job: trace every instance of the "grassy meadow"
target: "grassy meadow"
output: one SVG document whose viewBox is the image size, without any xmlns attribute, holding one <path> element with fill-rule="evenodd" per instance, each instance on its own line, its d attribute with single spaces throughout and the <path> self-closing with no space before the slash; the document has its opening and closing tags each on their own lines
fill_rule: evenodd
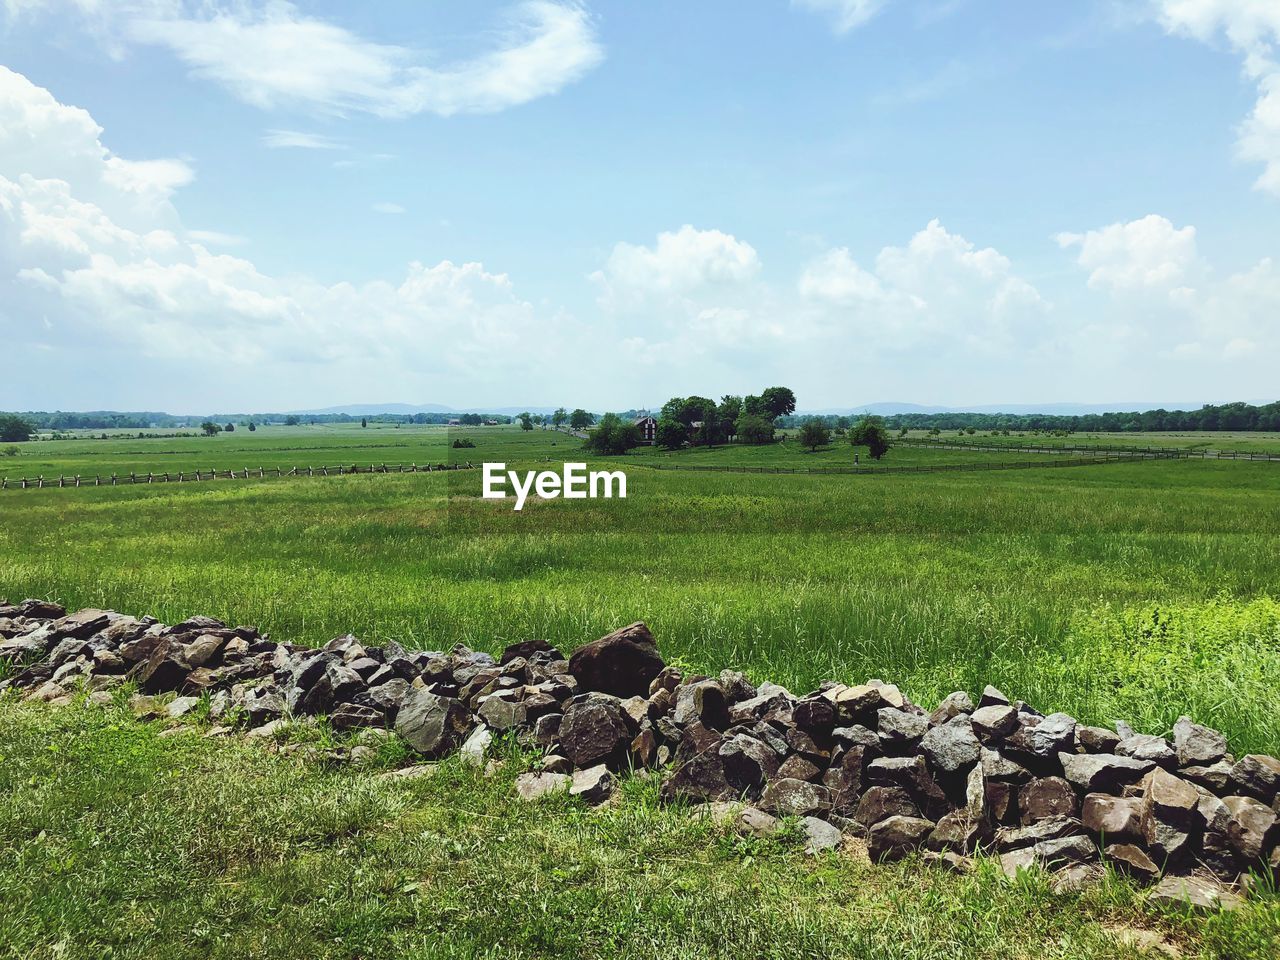
<svg viewBox="0 0 1280 960">
<path fill-rule="evenodd" d="M 940 441 L 953 441 L 986 445 L 1060 447 L 1071 448 L 1097 446 L 1128 447 L 1206 451 L 1229 451 L 1280 454 L 1280 434 L 1272 432 L 1242 431 L 1218 431 L 1210 432 L 1188 431 L 1134 432 L 1079 432 L 1064 436 L 1054 436 L 1049 433 L 1013 432 L 1007 436 L 980 430 L 971 435 L 949 430 L 935 436 L 924 430 L 908 431 L 907 438 Z"/>
<path fill-rule="evenodd" d="M 479 471 L 0 493 L 0 597 L 38 596 L 177 620 L 197 612 L 259 625 L 277 639 L 320 643 L 342 632 L 440 650 L 458 642 L 494 652 L 510 641 L 543 636 L 568 649 L 631 620 L 647 620 L 668 660 L 707 673 L 730 667 L 804 691 L 824 679 L 891 679 L 922 704 L 991 682 L 1041 708 L 1164 734 L 1182 712 L 1224 730 L 1235 752 L 1280 752 L 1280 529 L 1280 463 L 1165 461 L 982 473 L 858 476 L 652 470 L 652 465 L 799 465 L 849 461 L 846 443 L 810 455 L 789 441 L 771 448 L 635 454 L 607 462 L 628 472 L 627 500 L 492 501 L 481 500 Z M 1119 880 L 1081 898 L 1053 896 L 1042 882 L 1009 883 L 987 867 L 963 880 L 909 864 L 875 870 L 845 854 L 810 859 L 794 843 L 740 841 L 711 823 L 657 806 L 654 784 L 628 781 L 622 802 L 593 813 L 566 800 L 551 812 L 512 801 L 510 779 L 530 761 L 511 746 L 504 771 L 491 780 L 447 762 L 433 778 L 396 783 L 267 751 L 137 724 L 121 710 L 1 703 L 0 717 L 0 956 L 567 956 L 1136 957 L 1135 938 L 1161 938 L 1191 956 L 1274 957 L 1280 937 L 1280 903 L 1268 893 L 1237 914 L 1204 921 L 1157 914 Z M 515 466 L 582 458 L 578 440 L 546 430 L 353 426 L 191 438 L 34 442 L 0 463 L 4 475 L 108 472 L 293 465 L 504 460 Z M 894 448 L 883 462 L 974 462 L 987 453 Z M 453 450 L 452 437 L 472 436 L 477 448 Z"/>
</svg>

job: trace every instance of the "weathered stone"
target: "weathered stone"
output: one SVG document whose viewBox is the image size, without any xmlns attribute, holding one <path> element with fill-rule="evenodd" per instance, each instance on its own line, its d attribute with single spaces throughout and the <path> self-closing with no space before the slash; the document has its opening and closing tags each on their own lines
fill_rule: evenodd
<svg viewBox="0 0 1280 960">
<path fill-rule="evenodd" d="M 1135 734 L 1120 741 L 1115 750 L 1117 756 L 1152 762 L 1159 766 L 1171 769 L 1176 767 L 1177 760 L 1172 745 L 1161 737 L 1143 734 Z"/>
<path fill-rule="evenodd" d="M 1194 786 L 1160 768 L 1156 768 L 1147 775 L 1142 784 L 1142 830 L 1147 849 L 1157 861 L 1167 865 L 1188 855 L 1199 829 L 1197 810 L 1199 795 Z"/>
<path fill-rule="evenodd" d="M 995 704 L 982 707 L 973 712 L 970 718 L 974 732 L 984 743 L 1002 739 L 1015 731 L 1018 727 L 1018 714 L 1014 708 L 1006 704 Z"/>
<path fill-rule="evenodd" d="M 914 747 L 929 728 L 928 718 L 894 708 L 882 708 L 877 713 L 877 730 L 879 739 L 887 751 L 895 752 Z"/>
<path fill-rule="evenodd" d="M 590 767 L 600 763 L 616 764 L 624 761 L 627 750 L 633 737 L 625 713 L 616 699 L 598 696 L 590 696 L 569 703 L 559 727 L 558 737 L 563 752 L 579 768 Z"/>
<path fill-rule="evenodd" d="M 704 680 L 680 686 L 676 692 L 674 720 L 677 724 L 683 726 L 696 722 L 701 723 L 708 728 L 720 731 L 725 730 L 729 723 L 728 704 L 722 687 L 715 680 Z"/>
<path fill-rule="evenodd" d="M 572 763 L 568 758 L 554 754 L 550 754 L 542 758 L 541 763 L 541 768 L 544 772 L 572 774 L 573 769 Z"/>
<path fill-rule="evenodd" d="M 1022 786 L 1018 793 L 1018 807 L 1022 824 L 1026 825 L 1052 817 L 1062 817 L 1075 818 L 1079 812 L 1077 797 L 1073 788 L 1066 780 L 1058 777 L 1047 777 L 1033 780 Z"/>
<path fill-rule="evenodd" d="M 527 718 L 527 709 L 525 703 L 516 699 L 513 695 L 494 694 L 489 696 L 481 703 L 477 712 L 481 719 L 494 730 L 501 732 L 524 726 Z"/>
<path fill-rule="evenodd" d="M 839 847 L 843 839 L 841 831 L 830 823 L 812 816 L 806 816 L 801 819 L 800 824 L 806 839 L 806 852 L 814 854 L 835 849 Z"/>
<path fill-rule="evenodd" d="M 188 715 L 198 707 L 202 698 L 191 696 L 174 698 L 166 707 L 166 712 L 169 717 L 175 719 Z"/>
<path fill-rule="evenodd" d="M 396 732 L 420 753 L 435 758 L 451 752 L 461 744 L 471 726 L 471 715 L 459 700 L 436 695 L 421 688 L 412 688 L 402 702 L 395 725 Z"/>
<path fill-rule="evenodd" d="M 1070 817 L 1053 817 L 1040 820 L 1028 826 L 1002 829 L 997 833 L 995 841 L 999 850 L 1011 850 L 1038 844 L 1047 841 L 1080 834 L 1080 822 Z"/>
<path fill-rule="evenodd" d="M 837 710 L 835 704 L 824 696 L 818 695 L 803 698 L 795 703 L 793 715 L 796 726 L 811 734 L 822 736 L 829 735 L 834 728 L 837 721 Z"/>
<path fill-rule="evenodd" d="M 1138 846 L 1127 843 L 1108 844 L 1104 851 L 1104 859 L 1121 871 L 1142 880 L 1151 880 L 1159 874 L 1159 868 L 1143 849 Z"/>
<path fill-rule="evenodd" d="M 1112 731 L 1102 727 L 1078 725 L 1076 729 L 1076 740 L 1078 745 L 1088 753 L 1114 753 L 1116 747 L 1120 741 L 1120 737 Z"/>
<path fill-rule="evenodd" d="M 582 691 L 607 693 L 620 698 L 649 695 L 651 682 L 661 673 L 665 665 L 652 636 L 645 623 L 638 622 L 613 632 L 574 651 L 569 660 L 569 671 L 576 679 Z"/>
<path fill-rule="evenodd" d="M 534 801 L 550 795 L 567 791 L 571 784 L 571 778 L 565 774 L 545 772 L 530 772 L 518 776 L 515 781 L 515 790 L 520 799 L 527 801 Z"/>
<path fill-rule="evenodd" d="M 817 782 L 823 773 L 817 766 L 799 755 L 792 755 L 785 760 L 778 769 L 776 776 L 780 779 L 796 779 Z"/>
<path fill-rule="evenodd" d="M 968 717 L 960 716 L 940 726 L 932 728 L 922 738 L 921 751 L 935 770 L 943 774 L 963 774 L 980 759 L 980 747 Z"/>
<path fill-rule="evenodd" d="M 1100 793 L 1090 793 L 1085 796 L 1081 816 L 1083 826 L 1092 833 L 1108 840 L 1135 840 L 1141 837 L 1142 800 L 1135 798 L 1122 798 Z"/>
<path fill-rule="evenodd" d="M 823 782 L 830 792 L 833 811 L 845 815 L 851 815 L 857 807 L 862 791 L 862 780 L 864 756 L 863 748 L 853 747 L 843 751 L 837 762 L 831 765 L 823 776 Z"/>
<path fill-rule="evenodd" d="M 759 788 L 779 773 L 780 759 L 778 752 L 764 742 L 744 733 L 728 736 L 719 747 L 718 751 L 722 761 L 727 781 L 739 790 Z"/>
<path fill-rule="evenodd" d="M 989 824 L 983 819 L 975 819 L 962 809 L 945 815 L 940 819 L 928 837 L 927 844 L 930 850 L 938 851 L 949 850 L 965 852 L 972 852 L 991 841 L 993 832 Z"/>
<path fill-rule="evenodd" d="M 1086 792 L 1115 792 L 1118 787 L 1137 782 L 1155 766 L 1151 761 L 1125 757 L 1094 754 L 1077 754 L 1059 753 L 1059 760 L 1063 768 L 1065 778 L 1079 790 Z"/>
<path fill-rule="evenodd" d="M 1105 869 L 1097 863 L 1075 862 L 1066 862 L 1054 872 L 1051 882 L 1051 889 L 1057 895 L 1078 894 L 1103 882 L 1106 875 Z"/>
<path fill-rule="evenodd" d="M 746 807 L 737 812 L 735 825 L 738 833 L 743 836 L 759 838 L 769 837 L 777 833 L 781 828 L 782 824 L 779 819 L 755 807 Z"/>
<path fill-rule="evenodd" d="M 782 816 L 789 815 L 802 817 L 831 810 L 830 792 L 824 786 L 796 779 L 783 779 L 773 781 L 767 785 L 761 797 L 760 806 L 763 810 Z"/>
<path fill-rule="evenodd" d="M 668 801 L 680 798 L 694 801 L 727 800 L 735 798 L 738 793 L 728 784 L 722 760 L 714 750 L 707 750 L 693 756 L 679 764 L 662 787 L 662 797 Z"/>
<path fill-rule="evenodd" d="M 1038 865 L 1034 847 L 1025 847 L 1017 850 L 1007 852 L 1000 855 L 999 861 L 1002 872 L 1011 879 L 1016 879 L 1018 874 L 1023 871 L 1034 870 Z"/>
<path fill-rule="evenodd" d="M 557 742 L 559 735 L 559 731 L 563 718 L 563 714 L 553 713 L 541 717 L 534 723 L 532 731 L 532 738 L 535 744 L 547 748 Z"/>
<path fill-rule="evenodd" d="M 1219 732 L 1193 722 L 1186 716 L 1181 716 L 1174 725 L 1174 746 L 1179 767 L 1212 765 L 1223 759 L 1227 751 L 1227 742 L 1225 736 Z"/>
<path fill-rule="evenodd" d="M 754 698 L 757 694 L 757 688 L 750 683 L 745 674 L 740 671 L 726 669 L 721 671 L 718 679 L 728 702 L 735 703 L 744 701 Z"/>
<path fill-rule="evenodd" d="M 580 797 L 584 802 L 594 805 L 604 802 L 612 795 L 614 787 L 614 777 L 603 763 L 584 770 L 578 770 L 572 776 L 572 781 L 569 792 L 571 796 Z"/>
<path fill-rule="evenodd" d="M 1075 746 L 1076 720 L 1065 713 L 1053 713 L 1039 720 L 1029 731 L 1032 752 L 1038 757 L 1051 757 L 1061 752 L 1069 751 Z"/>
<path fill-rule="evenodd" d="M 1230 844 L 1248 863 L 1260 863 L 1271 850 L 1280 832 L 1278 828 L 1276 812 L 1253 797 L 1229 796 L 1222 801 L 1230 812 L 1231 818 L 1227 831 Z"/>
<path fill-rule="evenodd" d="M 995 781 L 1011 783 L 1021 783 L 1031 779 L 1031 772 L 1024 766 L 1003 756 L 997 752 L 983 747 L 980 752 L 980 766 L 987 781 Z"/>
<path fill-rule="evenodd" d="M 1253 797 L 1267 804 L 1274 804 L 1280 789 L 1280 760 L 1268 756 L 1252 754 L 1243 757 L 1235 763 L 1232 769 L 1231 779 L 1235 790 L 1239 794 Z"/>
<path fill-rule="evenodd" d="M 906 816 L 891 816 L 872 825 L 868 837 L 869 855 L 873 862 L 890 862 L 902 859 L 909 855 L 923 844 L 935 826 L 933 822 L 923 818 Z"/>
<path fill-rule="evenodd" d="M 385 715 L 372 707 L 350 703 L 342 703 L 329 717 L 330 726 L 335 730 L 342 731 L 360 728 L 372 728 L 385 726 L 386 720 Z"/>
<path fill-rule="evenodd" d="M 460 762 L 468 766 L 478 767 L 483 764 L 487 752 L 493 740 L 492 730 L 481 724 L 473 730 L 459 749 L 458 753 Z"/>
<path fill-rule="evenodd" d="M 956 716 L 962 714 L 972 714 L 975 709 L 973 702 L 968 693 L 964 691 L 957 691 L 950 694 L 940 702 L 938 706 L 929 716 L 929 724 L 938 725 L 946 722 Z"/>
<path fill-rule="evenodd" d="M 1198 911 L 1235 910 L 1244 903 L 1241 898 L 1215 881 L 1200 876 L 1166 876 L 1152 889 L 1147 898 L 1153 903 L 1181 910 L 1192 909 Z"/>
<path fill-rule="evenodd" d="M 873 786 L 866 791 L 858 802 L 853 819 L 864 827 L 870 827 L 883 820 L 893 816 L 919 817 L 919 809 L 907 791 L 899 787 Z"/>
<path fill-rule="evenodd" d="M 1037 843 L 1033 849 L 1038 860 L 1049 868 L 1064 863 L 1089 863 L 1098 860 L 1098 849 L 1087 836 L 1073 835 L 1048 840 Z"/>
<path fill-rule="evenodd" d="M 999 690 L 991 685 L 986 685 L 982 693 L 978 705 L 979 709 L 986 707 L 995 705 L 1006 706 L 1010 705 L 1009 699 Z"/>
</svg>

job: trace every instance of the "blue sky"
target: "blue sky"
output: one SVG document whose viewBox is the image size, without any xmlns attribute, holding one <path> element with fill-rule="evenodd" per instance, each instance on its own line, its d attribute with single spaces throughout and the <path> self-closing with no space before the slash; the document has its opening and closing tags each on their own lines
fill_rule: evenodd
<svg viewBox="0 0 1280 960">
<path fill-rule="evenodd" d="M 946 404 L 1272 399 L 1280 324 L 1280 5 L 1267 0 L 874 0 L 307 4 L 170 0 L 0 0 L 0 330 L 24 361 L 0 385 L 0 408 L 280 409 L 368 401 L 635 407 L 682 393 L 743 393 L 786 382 L 809 408 L 894 399 Z"/>
</svg>

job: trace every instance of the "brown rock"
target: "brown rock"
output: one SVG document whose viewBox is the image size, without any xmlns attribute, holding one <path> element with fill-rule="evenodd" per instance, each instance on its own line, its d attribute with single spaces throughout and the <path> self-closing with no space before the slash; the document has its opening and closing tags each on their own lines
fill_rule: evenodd
<svg viewBox="0 0 1280 960">
<path fill-rule="evenodd" d="M 1132 844 L 1118 843 L 1105 846 L 1104 859 L 1121 871 L 1142 880 L 1151 880 L 1159 874 L 1159 868 L 1141 848 Z"/>
<path fill-rule="evenodd" d="M 1085 796 L 1082 811 L 1082 825 L 1090 832 L 1107 840 L 1132 840 L 1142 837 L 1142 801 L 1137 798 L 1121 798 L 1099 793 L 1092 793 Z"/>
<path fill-rule="evenodd" d="M 901 816 L 892 816 L 875 824 L 870 830 L 868 838 L 869 855 L 873 862 L 890 862 L 902 859 L 921 846 L 936 826 L 929 820 L 917 817 Z"/>
<path fill-rule="evenodd" d="M 569 672 L 574 676 L 583 692 L 604 692 L 621 698 L 649 695 L 651 684 L 663 670 L 665 665 L 657 650 L 653 637 L 644 623 L 638 622 L 613 632 L 576 650 L 569 659 Z"/>
<path fill-rule="evenodd" d="M 1051 817 L 1076 817 L 1079 812 L 1078 801 L 1074 790 L 1065 779 L 1058 777 L 1046 777 L 1029 782 L 1021 787 L 1018 794 L 1018 806 L 1021 822 L 1026 825 Z"/>
<path fill-rule="evenodd" d="M 1277 825 L 1277 816 L 1273 810 L 1252 797 L 1230 796 L 1222 799 L 1231 816 L 1227 829 L 1227 834 L 1230 844 L 1248 863 L 1260 863 L 1273 847 L 1280 831 Z"/>
</svg>

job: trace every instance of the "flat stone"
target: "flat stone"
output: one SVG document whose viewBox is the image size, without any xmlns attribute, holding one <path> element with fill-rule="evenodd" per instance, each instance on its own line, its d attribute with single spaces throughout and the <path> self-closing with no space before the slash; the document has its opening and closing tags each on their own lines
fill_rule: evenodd
<svg viewBox="0 0 1280 960">
<path fill-rule="evenodd" d="M 1176 755 L 1171 744 L 1163 738 L 1144 734 L 1135 734 L 1120 741 L 1115 750 L 1117 756 L 1150 762 L 1166 768 L 1174 768 L 1177 762 Z"/>
<path fill-rule="evenodd" d="M 604 802 L 612 795 L 614 787 L 614 777 L 604 764 L 599 764 L 588 769 L 576 771 L 573 775 L 569 792 L 571 796 L 579 797 L 589 804 L 595 805 Z"/>
<path fill-rule="evenodd" d="M 1085 792 L 1112 792 L 1124 785 L 1136 783 L 1155 766 L 1153 761 L 1126 757 L 1095 754 L 1081 754 L 1059 753 L 1059 760 L 1063 768 L 1065 778 L 1078 789 Z"/>
<path fill-rule="evenodd" d="M 541 772 L 530 772 L 518 776 L 515 781 L 515 790 L 520 799 L 527 801 L 534 801 L 559 792 L 567 792 L 572 782 L 570 777 L 564 774 Z"/>
<path fill-rule="evenodd" d="M 469 766 L 482 766 L 487 752 L 493 740 L 493 732 L 487 727 L 481 724 L 473 730 L 459 749 L 458 753 L 460 762 Z"/>
<path fill-rule="evenodd" d="M 1159 873 L 1159 868 L 1142 848 L 1133 844 L 1119 843 L 1106 845 L 1103 856 L 1105 860 L 1120 871 L 1145 881 L 1155 878 Z"/>
<path fill-rule="evenodd" d="M 1065 779 L 1057 777 L 1046 777 L 1030 781 L 1023 785 L 1018 793 L 1018 806 L 1021 822 L 1026 825 L 1052 817 L 1075 817 L 1080 813 L 1077 798 L 1073 788 Z"/>
<path fill-rule="evenodd" d="M 1121 738 L 1114 732 L 1102 727 L 1078 725 L 1076 729 L 1076 743 L 1088 753 L 1113 753 Z"/>
<path fill-rule="evenodd" d="M 823 786 L 804 781 L 792 779 L 784 779 L 771 782 L 765 789 L 760 802 L 761 809 L 779 815 L 807 816 L 815 813 L 829 811 L 831 807 L 829 791 Z"/>
<path fill-rule="evenodd" d="M 1195 723 L 1187 716 L 1181 716 L 1174 725 L 1174 747 L 1179 767 L 1211 765 L 1223 759 L 1227 752 L 1227 741 L 1224 735 L 1212 729 Z"/>
<path fill-rule="evenodd" d="M 805 816 L 800 823 L 806 837 L 806 852 L 813 854 L 838 848 L 843 840 L 843 835 L 841 831 L 830 823 L 812 816 Z"/>
<path fill-rule="evenodd" d="M 1081 817 L 1083 826 L 1090 832 L 1107 840 L 1133 840 L 1141 837 L 1142 800 L 1138 798 L 1122 798 L 1100 793 L 1089 793 L 1084 799 Z"/>
<path fill-rule="evenodd" d="M 934 828 L 934 822 L 919 817 L 893 816 L 872 825 L 868 838 L 869 855 L 873 862 L 890 862 L 903 859 L 922 845 Z"/>
<path fill-rule="evenodd" d="M 1219 910 L 1235 910 L 1244 904 L 1241 897 L 1213 880 L 1197 876 L 1171 876 L 1165 877 L 1153 887 L 1148 896 L 1149 902 L 1182 910 L 1189 909 L 1200 912 Z"/>
<path fill-rule="evenodd" d="M 196 709 L 201 702 L 201 698 L 190 696 L 176 698 L 165 707 L 165 712 L 170 718 L 177 719 L 187 715 Z"/>
<path fill-rule="evenodd" d="M 761 838 L 772 836 L 781 829 L 782 824 L 779 819 L 755 807 L 747 807 L 742 809 L 737 813 L 735 826 L 738 833 L 743 836 Z"/>
<path fill-rule="evenodd" d="M 1008 704 L 994 704 L 978 708 L 970 717 L 973 729 L 976 735 L 985 742 L 1002 739 L 1015 731 L 1018 727 L 1018 715 L 1016 710 Z"/>
</svg>

